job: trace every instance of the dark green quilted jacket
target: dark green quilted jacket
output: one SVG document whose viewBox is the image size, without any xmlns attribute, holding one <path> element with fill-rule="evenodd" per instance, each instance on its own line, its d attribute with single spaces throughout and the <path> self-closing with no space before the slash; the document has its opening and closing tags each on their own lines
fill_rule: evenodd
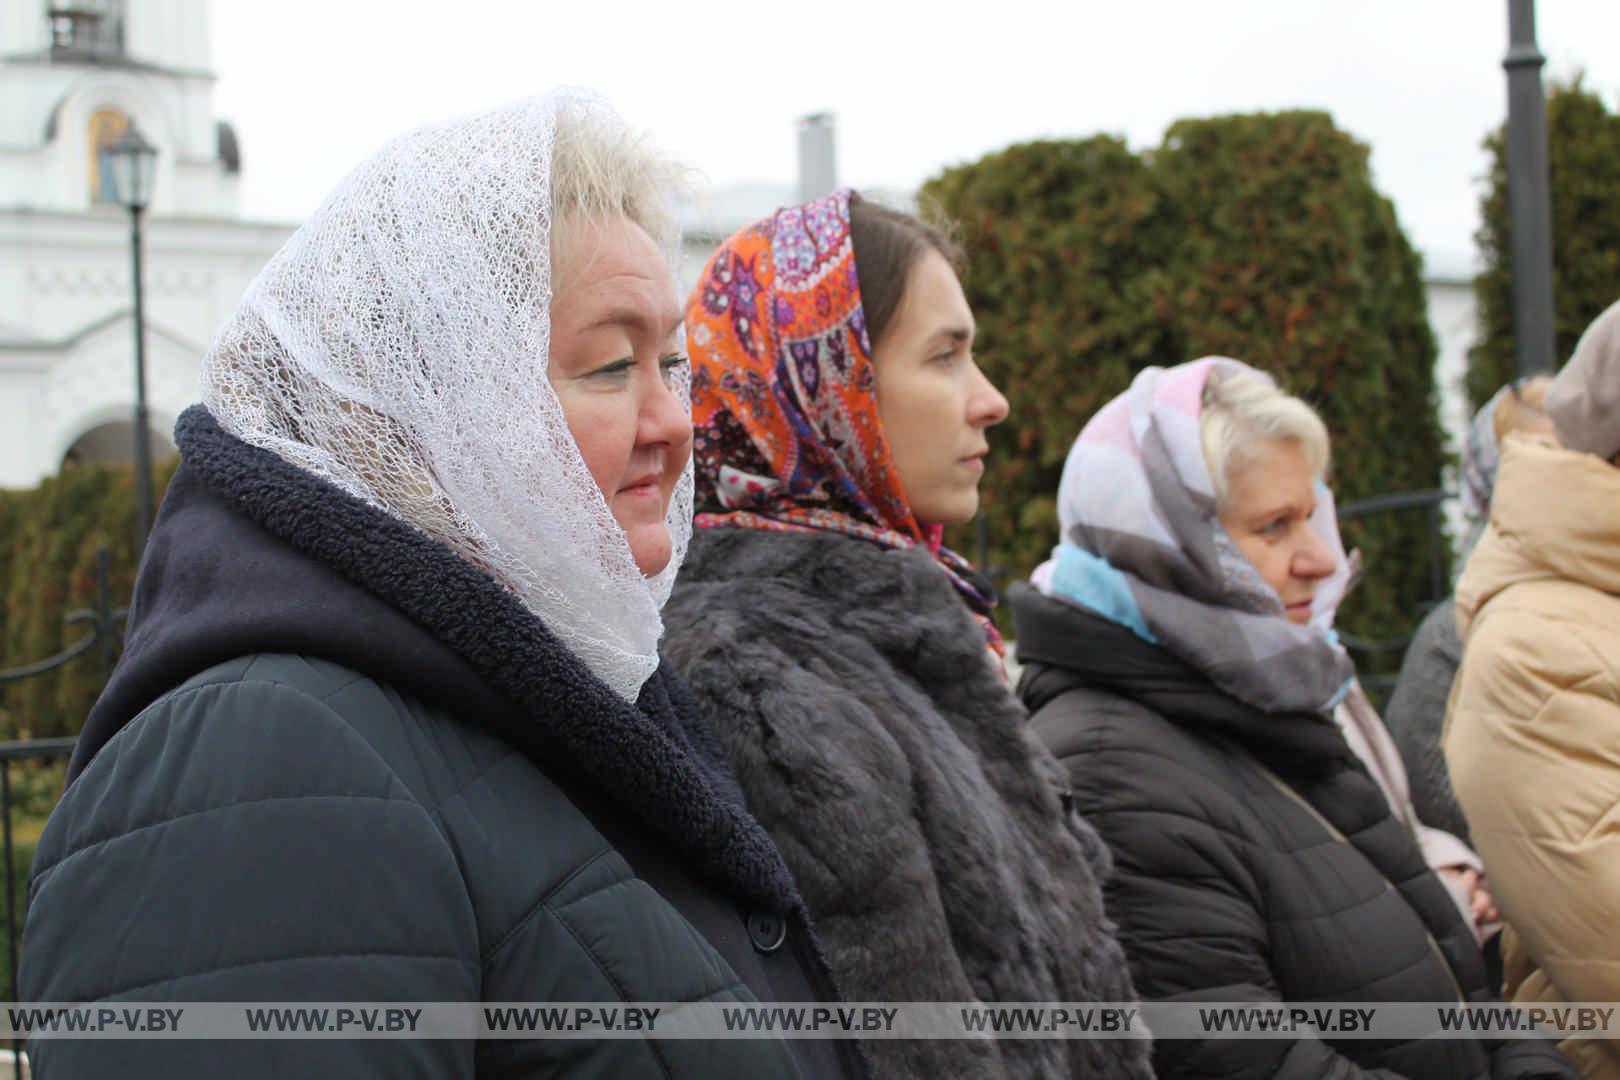
<svg viewBox="0 0 1620 1080">
<path fill-rule="evenodd" d="M 179 426 L 183 458 L 143 562 L 126 656 L 86 725 L 66 791 L 37 848 L 20 966 L 22 997 L 35 1001 L 578 1002 L 816 1000 L 834 996 L 794 887 L 774 846 L 752 818 L 697 712 L 667 668 L 653 676 L 634 706 L 612 694 L 506 593 L 443 547 L 221 430 L 199 409 Z M 710 1077 L 844 1076 L 862 1072 L 852 1043 L 595 1039 L 152 1041 L 51 1040 L 29 1046 L 38 1078 L 79 1077 Z"/>
</svg>

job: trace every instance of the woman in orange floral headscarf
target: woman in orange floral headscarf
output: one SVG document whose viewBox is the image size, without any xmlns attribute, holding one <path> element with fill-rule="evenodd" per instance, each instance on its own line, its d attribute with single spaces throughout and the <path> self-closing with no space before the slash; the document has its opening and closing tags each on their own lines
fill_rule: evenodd
<svg viewBox="0 0 1620 1080">
<path fill-rule="evenodd" d="M 854 234 L 862 217 L 873 218 L 874 248 L 897 234 L 954 269 L 960 255 L 943 234 L 919 221 L 867 204 L 846 190 L 804 206 L 791 208 L 734 236 L 713 258 L 687 312 L 692 361 L 699 526 L 839 532 L 894 549 L 926 546 L 980 619 L 991 646 L 1000 657 L 1002 641 L 988 617 L 994 594 L 966 560 L 941 544 L 945 522 L 922 523 L 907 498 L 880 417 L 872 344 L 857 273 Z M 980 422 L 965 424 L 977 432 L 1005 418 L 1006 400 L 978 374 Z M 975 493 L 981 466 L 964 474 Z M 972 316 L 960 301 L 970 333 Z M 971 339 L 957 343 L 965 355 Z"/>
<path fill-rule="evenodd" d="M 973 317 L 955 273 L 953 245 L 925 223 L 842 191 L 742 229 L 714 254 L 688 304 L 699 525 L 665 614 L 665 647 L 688 681 L 738 773 L 749 807 L 776 840 L 797 880 L 842 995 L 854 1001 L 1122 1001 L 1134 998 L 1122 953 L 1105 921 L 1098 886 L 1108 858 L 1095 833 L 1068 810 L 1057 764 L 1027 736 L 1025 716 L 1001 677 L 987 584 L 940 542 L 943 527 L 974 515 L 988 428 L 1006 417 L 1006 402 L 973 363 Z M 872 1041 L 862 1045 L 877 1075 L 1148 1077 L 1145 1041 Z M 782 948 L 782 940 L 760 933 L 760 949 Z"/>
</svg>

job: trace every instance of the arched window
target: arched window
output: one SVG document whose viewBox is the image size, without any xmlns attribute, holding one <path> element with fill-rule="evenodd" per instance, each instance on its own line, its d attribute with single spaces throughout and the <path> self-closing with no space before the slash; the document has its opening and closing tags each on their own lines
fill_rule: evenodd
<svg viewBox="0 0 1620 1080">
<path fill-rule="evenodd" d="M 115 203 L 119 201 L 114 171 L 111 167 L 105 150 L 129 127 L 129 117 L 121 111 L 113 108 L 102 108 L 90 117 L 88 134 L 89 150 L 89 182 L 92 202 Z"/>
</svg>

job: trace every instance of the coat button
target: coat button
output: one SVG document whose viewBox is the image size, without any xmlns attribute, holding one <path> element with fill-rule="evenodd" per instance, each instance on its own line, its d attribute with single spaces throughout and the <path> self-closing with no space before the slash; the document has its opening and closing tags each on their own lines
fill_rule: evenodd
<svg viewBox="0 0 1620 1080">
<path fill-rule="evenodd" d="M 787 923 L 785 919 L 770 913 L 757 912 L 748 915 L 745 921 L 752 943 L 759 952 L 769 954 L 778 950 L 783 944 L 787 935 Z"/>
</svg>

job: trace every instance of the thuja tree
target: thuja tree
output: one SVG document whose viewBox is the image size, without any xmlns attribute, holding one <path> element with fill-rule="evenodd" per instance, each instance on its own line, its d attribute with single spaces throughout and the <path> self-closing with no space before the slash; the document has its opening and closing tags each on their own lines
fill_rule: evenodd
<svg viewBox="0 0 1620 1080">
<path fill-rule="evenodd" d="M 1419 259 L 1400 229 L 1392 205 L 1372 185 L 1366 148 L 1316 111 L 1185 120 L 1171 127 L 1160 147 L 1139 156 L 1112 138 L 1022 144 L 948 171 L 925 186 L 924 196 L 960 224 L 970 260 L 966 287 L 981 328 L 980 360 L 1013 404 L 1011 419 L 992 434 L 994 452 L 984 486 L 991 561 L 1009 577 L 1025 575 L 1057 542 L 1054 494 L 1066 451 L 1087 419 L 1147 364 L 1171 365 L 1209 354 L 1231 355 L 1272 373 L 1319 408 L 1334 437 L 1334 486 L 1341 501 L 1436 485 L 1442 462 L 1442 440 L 1434 405 L 1434 343 L 1427 321 Z M 1387 515 L 1348 527 L 1346 541 L 1362 548 L 1368 573 L 1345 607 L 1343 627 L 1365 637 L 1393 637 L 1407 629 L 1428 588 L 1426 523 L 1420 515 Z M 971 551 L 971 532 L 951 539 Z"/>
<path fill-rule="evenodd" d="M 96 551 L 105 546 L 109 553 L 109 594 L 113 607 L 129 603 L 136 571 L 134 471 L 129 467 L 78 465 L 68 467 L 33 490 L 6 492 L 0 502 L 0 519 L 7 528 L 0 574 L 0 667 L 16 667 L 49 657 L 82 638 L 89 627 L 65 623 L 69 611 L 94 607 Z M 104 682 L 95 650 L 49 673 L 9 685 L 0 699 L 0 738 L 21 739 L 76 734 Z M 160 498 L 175 465 L 172 461 L 154 468 L 155 492 Z"/>
<path fill-rule="evenodd" d="M 991 564 L 1009 573 L 1025 573 L 1051 550 L 1057 533 L 1056 492 L 1064 459 L 1081 423 L 1144 366 L 1160 361 L 1170 350 L 1170 325 L 1155 312 L 1153 297 L 1163 281 L 1171 247 L 1160 221 L 1159 195 L 1148 164 L 1115 138 L 1103 136 L 1077 142 L 1041 142 L 1015 146 L 942 175 L 925 186 L 922 196 L 957 224 L 969 257 L 964 283 L 978 321 L 977 357 L 1011 403 L 1010 420 L 990 433 L 993 450 L 982 486 L 982 511 L 989 523 Z M 971 532 L 951 537 L 963 552 L 973 550 Z"/>
<path fill-rule="evenodd" d="M 1586 89 L 1580 79 L 1550 88 L 1546 112 L 1551 208 L 1555 318 L 1555 365 L 1567 360 L 1586 325 L 1620 296 L 1620 114 L 1610 112 L 1599 95 Z M 1485 140 L 1491 164 L 1482 205 L 1482 225 L 1477 237 L 1484 268 L 1475 281 L 1481 338 L 1470 354 L 1468 392 L 1477 406 L 1517 373 L 1512 322 L 1510 229 L 1504 132 L 1498 131 Z"/>
</svg>

